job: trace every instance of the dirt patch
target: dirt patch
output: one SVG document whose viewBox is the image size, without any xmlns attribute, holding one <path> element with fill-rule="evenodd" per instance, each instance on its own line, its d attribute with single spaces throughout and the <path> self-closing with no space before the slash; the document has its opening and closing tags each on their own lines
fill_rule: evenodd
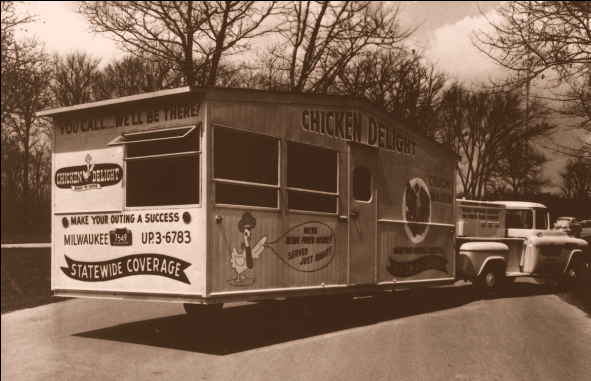
<svg viewBox="0 0 591 381">
<path fill-rule="evenodd" d="M 44 249 L 2 249 L 1 254 L 1 314 L 13 311 L 66 300 L 70 298 L 54 297 L 51 288 L 51 250 L 46 248 Z"/>
</svg>

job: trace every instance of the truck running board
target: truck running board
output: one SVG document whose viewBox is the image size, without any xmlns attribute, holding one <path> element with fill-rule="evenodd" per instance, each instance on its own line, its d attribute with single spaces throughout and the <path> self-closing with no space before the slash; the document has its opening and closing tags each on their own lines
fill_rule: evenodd
<svg viewBox="0 0 591 381">
<path fill-rule="evenodd" d="M 531 276 L 531 273 L 519 272 L 507 272 L 506 275 L 508 277 L 512 277 L 527 276 Z"/>
</svg>

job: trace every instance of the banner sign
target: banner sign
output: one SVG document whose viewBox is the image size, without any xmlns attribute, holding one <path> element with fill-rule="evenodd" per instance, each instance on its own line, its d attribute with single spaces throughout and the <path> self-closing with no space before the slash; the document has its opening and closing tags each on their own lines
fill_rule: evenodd
<svg viewBox="0 0 591 381">
<path fill-rule="evenodd" d="M 90 282 L 98 282 L 107 281 L 130 276 L 141 275 L 156 275 L 165 277 L 188 284 L 191 283 L 184 272 L 191 264 L 182 260 L 170 256 L 159 254 L 135 254 L 107 261 L 99 262 L 83 262 L 74 260 L 65 255 L 64 256 L 68 266 L 60 268 L 69 278 L 81 281 Z"/>
<path fill-rule="evenodd" d="M 411 261 L 401 262 L 396 261 L 389 256 L 390 266 L 387 266 L 387 269 L 390 274 L 396 277 L 408 277 L 416 275 L 427 270 L 433 269 L 441 271 L 447 274 L 448 272 L 446 266 L 448 262 L 444 257 L 433 255 L 428 255 Z"/>
</svg>

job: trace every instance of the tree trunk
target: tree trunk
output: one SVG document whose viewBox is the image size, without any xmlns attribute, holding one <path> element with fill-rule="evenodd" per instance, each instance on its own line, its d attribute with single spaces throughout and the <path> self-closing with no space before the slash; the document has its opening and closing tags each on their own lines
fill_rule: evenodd
<svg viewBox="0 0 591 381">
<path fill-rule="evenodd" d="M 24 147 L 23 154 L 23 167 L 22 190 L 22 214 L 21 218 L 26 224 L 29 220 L 30 213 L 29 192 L 29 158 L 30 154 L 29 139 L 29 134 L 30 126 L 27 122 L 26 133 L 26 141 L 23 142 Z"/>
<path fill-rule="evenodd" d="M 220 31 L 216 39 L 216 49 L 212 57 L 212 62 L 210 71 L 209 76 L 207 82 L 207 86 L 215 86 L 217 78 L 217 72 L 223 49 L 224 43 L 226 36 L 226 31 L 228 24 L 228 20 L 231 2 L 226 2 L 226 6 L 224 10 L 222 25 L 220 28 Z"/>
</svg>

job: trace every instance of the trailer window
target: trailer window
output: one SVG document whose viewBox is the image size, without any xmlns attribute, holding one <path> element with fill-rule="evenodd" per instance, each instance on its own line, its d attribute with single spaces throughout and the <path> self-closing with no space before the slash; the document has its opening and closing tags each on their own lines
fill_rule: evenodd
<svg viewBox="0 0 591 381">
<path fill-rule="evenodd" d="M 533 214 L 531 210 L 517 210 L 511 209 L 507 210 L 506 219 L 506 228 L 511 229 L 533 229 Z"/>
<path fill-rule="evenodd" d="M 215 203 L 222 204 L 278 208 L 279 170 L 279 140 L 268 136 L 229 129 L 215 126 L 214 130 L 213 159 L 213 171 L 215 186 Z"/>
<path fill-rule="evenodd" d="M 126 144 L 126 206 L 131 207 L 181 205 L 199 204 L 200 148 L 200 134 L 197 128 L 182 136 L 171 138 L 159 138 L 153 139 L 155 132 L 146 132 L 144 141 L 139 142 L 141 134 L 126 142 L 122 142 L 118 144 Z"/>
<path fill-rule="evenodd" d="M 288 141 L 287 146 L 287 179 L 288 209 L 295 210 L 331 213 L 337 213 L 338 189 L 337 181 L 338 169 L 338 155 L 336 151 Z"/>
</svg>

